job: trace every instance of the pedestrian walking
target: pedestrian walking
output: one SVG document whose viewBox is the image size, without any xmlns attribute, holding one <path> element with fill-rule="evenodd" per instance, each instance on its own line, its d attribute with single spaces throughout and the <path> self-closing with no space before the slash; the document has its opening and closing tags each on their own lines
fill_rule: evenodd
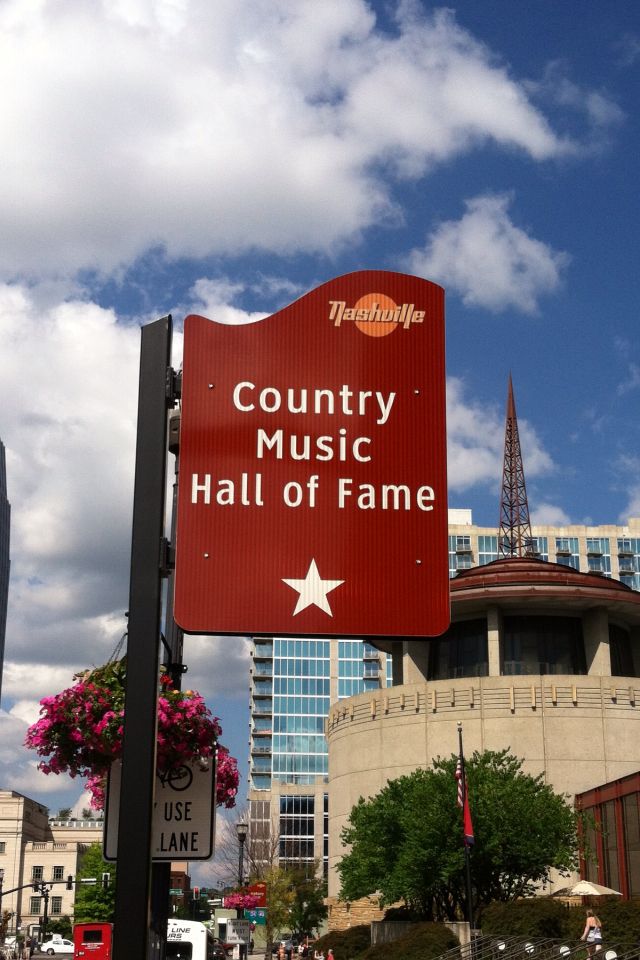
<svg viewBox="0 0 640 960">
<path fill-rule="evenodd" d="M 587 910 L 585 926 L 581 940 L 586 941 L 588 957 L 592 957 L 594 953 L 600 950 L 602 945 L 602 924 L 599 918 L 594 913 L 592 909 Z"/>
</svg>

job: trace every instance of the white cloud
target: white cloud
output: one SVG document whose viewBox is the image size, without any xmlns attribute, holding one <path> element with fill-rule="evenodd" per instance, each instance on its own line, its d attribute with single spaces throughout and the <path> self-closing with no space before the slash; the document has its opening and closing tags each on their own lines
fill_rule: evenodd
<svg viewBox="0 0 640 960">
<path fill-rule="evenodd" d="M 243 324 L 259 321 L 267 315 L 263 312 L 257 312 L 249 313 L 233 305 L 232 300 L 245 289 L 241 283 L 231 283 L 227 280 L 216 280 L 201 278 L 193 286 L 191 294 L 194 299 L 192 310 L 220 323 L 231 324 Z"/>
<path fill-rule="evenodd" d="M 630 517 L 640 517 L 640 482 L 637 478 L 640 474 L 640 456 L 622 454 L 616 459 L 615 468 L 618 481 L 618 488 L 626 491 L 626 505 L 618 517 L 618 522 L 625 525 Z"/>
<path fill-rule="evenodd" d="M 561 507 L 551 504 L 542 502 L 536 505 L 530 512 L 532 524 L 537 525 L 564 526 L 571 523 L 571 519 Z"/>
<path fill-rule="evenodd" d="M 153 247 L 165 247 L 171 257 L 256 250 L 332 252 L 370 225 L 397 218 L 393 180 L 382 173 L 416 177 L 443 161 L 489 142 L 537 160 L 559 157 L 574 149 L 535 106 L 525 86 L 445 11 L 425 15 L 416 4 L 399 3 L 395 34 L 380 31 L 371 6 L 361 0 L 292 3 L 288 0 L 180 0 L 154 0 L 81 5 L 71 2 L 5 0 L 0 15 L 0 120 L 6 144 L 0 193 L 0 217 L 3 223 L 0 278 L 76 273 L 81 267 L 111 272 Z M 601 116 L 605 108 L 593 93 L 591 114 Z"/>
<path fill-rule="evenodd" d="M 459 293 L 466 305 L 482 307 L 497 312 L 511 307 L 530 314 L 537 311 L 539 298 L 555 291 L 561 283 L 562 274 L 569 262 L 569 256 L 532 237 L 512 222 L 508 212 L 510 201 L 509 196 L 489 194 L 466 200 L 466 212 L 459 221 L 444 221 L 431 232 L 424 247 L 412 251 L 409 257 L 410 268 L 418 274 L 429 277 Z"/>
<path fill-rule="evenodd" d="M 250 655 L 248 638 L 239 636 L 185 636 L 184 661 L 190 666 L 182 684 L 183 689 L 196 689 L 215 705 L 216 699 L 222 696 L 232 697 L 236 696 L 248 705 L 249 699 L 249 677 Z"/>
<path fill-rule="evenodd" d="M 102 661 L 123 631 L 128 592 L 128 570 L 140 334 L 138 329 L 118 324 L 112 312 L 78 300 L 44 308 L 37 306 L 24 288 L 0 286 L 0 326 L 3 338 L 2 376 L 12 406 L 5 413 L 2 436 L 7 452 L 8 495 L 12 506 L 12 577 L 7 635 L 13 659 L 41 662 L 44 654 L 49 663 L 76 663 L 96 656 Z"/>
<path fill-rule="evenodd" d="M 464 381 L 460 378 L 448 377 L 447 383 L 448 484 L 451 491 L 459 492 L 478 485 L 497 489 L 501 476 L 504 452 L 504 438 L 505 428 L 504 413 L 493 406 L 487 407 L 467 397 Z M 524 419 L 519 419 L 518 426 L 523 458 L 525 478 L 540 476 L 553 471 L 553 463 L 532 426 Z"/>
</svg>

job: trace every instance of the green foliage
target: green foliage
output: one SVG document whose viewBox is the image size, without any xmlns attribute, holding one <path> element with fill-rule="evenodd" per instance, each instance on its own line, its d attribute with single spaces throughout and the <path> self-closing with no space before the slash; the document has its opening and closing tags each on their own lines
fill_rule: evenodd
<svg viewBox="0 0 640 960">
<path fill-rule="evenodd" d="M 327 892 L 326 883 L 323 878 L 319 878 L 315 875 L 309 876 L 302 870 L 289 871 L 294 897 L 290 908 L 289 921 L 291 932 L 300 936 L 311 935 L 327 915 L 327 908 L 324 902 Z"/>
<path fill-rule="evenodd" d="M 483 909 L 480 921 L 483 935 L 500 934 L 504 935 L 507 930 L 513 936 L 565 938 L 575 941 L 582 935 L 586 918 L 586 908 L 577 906 L 569 908 L 562 903 L 551 898 L 534 898 L 507 903 L 494 903 Z M 626 948 L 637 946 L 640 936 L 640 903 L 633 901 L 610 900 L 599 902 L 594 897 L 592 908 L 602 922 L 605 943 Z"/>
<path fill-rule="evenodd" d="M 271 867 L 262 878 L 266 885 L 266 895 L 268 907 L 266 915 L 265 933 L 268 947 L 272 944 L 276 935 L 282 931 L 289 930 L 290 912 L 294 902 L 295 894 L 289 871 L 279 867 Z"/>
<path fill-rule="evenodd" d="M 636 901 L 623 901 L 618 898 L 600 902 L 593 898 L 592 903 L 592 908 L 602 922 L 603 936 L 605 943 L 618 945 L 624 948 L 637 947 L 640 940 L 640 903 Z M 582 934 L 585 923 L 585 909 L 581 907 L 576 907 L 570 909 L 568 922 L 570 935 L 578 937 Z"/>
<path fill-rule="evenodd" d="M 362 954 L 362 960 L 386 960 L 392 953 L 394 960 L 432 960 L 440 956 L 452 947 L 458 946 L 458 941 L 454 934 L 442 924 L 428 923 L 418 923 L 407 933 L 390 944 L 385 943 L 372 946 Z"/>
<path fill-rule="evenodd" d="M 484 935 L 498 934 L 504 936 L 506 931 L 513 936 L 548 938 L 566 938 L 577 939 L 580 935 L 584 926 L 584 910 L 581 914 L 583 920 L 579 932 L 570 934 L 569 909 L 559 901 L 549 898 L 533 897 L 512 902 L 495 902 L 483 909 L 479 922 Z"/>
<path fill-rule="evenodd" d="M 115 909 L 115 897 L 116 875 L 115 865 L 103 860 L 100 844 L 95 843 L 90 845 L 81 860 L 77 875 L 77 879 L 93 877 L 97 879 L 97 884 L 88 884 L 76 883 L 76 893 L 74 919 L 75 923 L 100 921 L 105 922 L 113 921 Z M 102 873 L 109 873 L 110 881 L 105 890 L 102 884 Z"/>
<path fill-rule="evenodd" d="M 55 919 L 49 918 L 47 929 L 48 934 L 57 934 L 70 939 L 72 935 L 72 926 L 70 918 L 65 915 Z"/>
<path fill-rule="evenodd" d="M 60 809 L 57 815 L 57 819 L 62 820 L 67 820 L 71 818 L 72 809 L 68 807 L 65 807 Z"/>
<path fill-rule="evenodd" d="M 362 955 L 371 945 L 371 934 L 369 925 L 358 925 L 347 930 L 333 931 L 318 939 L 314 945 L 314 950 L 322 950 L 326 956 L 328 949 L 333 948 L 336 960 L 354 960 Z"/>
<path fill-rule="evenodd" d="M 361 925 L 342 931 L 334 931 L 320 938 L 314 945 L 314 949 L 322 949 L 326 956 L 328 949 L 332 948 L 337 960 L 387 960 L 391 956 L 396 960 L 433 960 L 458 944 L 458 940 L 449 929 L 440 924 L 430 923 L 416 923 L 405 935 L 393 941 L 372 946 L 370 925 Z"/>
<path fill-rule="evenodd" d="M 461 812 L 456 802 L 455 770 L 458 757 L 436 760 L 432 769 L 421 770 L 389 782 L 377 796 L 368 800 L 361 799 L 352 810 L 341 840 L 351 848 L 338 865 L 341 881 L 341 898 L 351 901 L 379 891 L 382 905 L 403 902 L 418 916 L 428 919 L 455 919 L 461 915 L 465 897 Z M 575 814 L 569 804 L 538 777 L 522 773 L 522 762 L 505 751 L 476 753 L 466 763 L 469 797 L 476 841 L 470 857 L 475 909 L 496 900 L 510 900 L 532 894 L 538 884 L 547 880 L 553 867 L 564 874 L 575 867 L 577 846 Z"/>
</svg>

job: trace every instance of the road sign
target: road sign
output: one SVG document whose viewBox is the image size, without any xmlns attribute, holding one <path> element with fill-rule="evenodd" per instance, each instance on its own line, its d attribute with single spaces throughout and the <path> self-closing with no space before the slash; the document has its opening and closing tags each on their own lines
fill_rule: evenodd
<svg viewBox="0 0 640 960">
<path fill-rule="evenodd" d="M 186 632 L 349 636 L 378 635 L 424 636 L 442 633 L 449 623 L 444 344 L 444 290 L 427 280 L 381 271 L 364 271 L 331 280 L 272 316 L 250 325 L 227 326 L 193 315 L 185 320 L 176 570 L 175 619 Z"/>
<path fill-rule="evenodd" d="M 191 860 L 208 860 L 213 856 L 215 832 L 215 789 L 214 764 L 211 760 L 204 770 L 198 764 L 184 766 L 169 774 L 156 776 L 155 793 L 152 827 L 152 857 L 154 861 Z M 122 763 L 118 760 L 112 764 L 108 780 L 108 784 L 103 841 L 103 852 L 105 860 L 116 860 Z"/>
<path fill-rule="evenodd" d="M 248 943 L 251 938 L 251 922 L 246 919 L 227 918 L 226 923 L 226 929 L 225 942 L 234 944 L 239 943 Z"/>
<path fill-rule="evenodd" d="M 255 925 L 260 926 L 266 925 L 267 912 L 266 908 L 255 908 L 249 909 L 245 908 L 244 912 L 245 918 Z"/>
</svg>

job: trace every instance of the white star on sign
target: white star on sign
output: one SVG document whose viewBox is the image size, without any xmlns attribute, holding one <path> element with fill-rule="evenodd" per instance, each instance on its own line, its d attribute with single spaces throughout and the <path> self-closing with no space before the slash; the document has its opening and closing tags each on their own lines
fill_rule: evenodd
<svg viewBox="0 0 640 960">
<path fill-rule="evenodd" d="M 343 583 L 343 580 L 324 580 L 320 577 L 316 562 L 312 559 L 305 579 L 288 579 L 282 578 L 283 582 L 290 586 L 300 594 L 293 613 L 293 617 L 309 606 L 315 605 L 329 615 L 333 616 L 327 597 L 327 594 Z"/>
</svg>

